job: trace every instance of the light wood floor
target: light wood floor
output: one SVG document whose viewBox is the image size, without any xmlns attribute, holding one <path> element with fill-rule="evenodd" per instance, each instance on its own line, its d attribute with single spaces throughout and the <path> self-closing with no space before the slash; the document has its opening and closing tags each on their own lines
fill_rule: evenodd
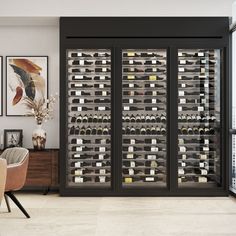
<svg viewBox="0 0 236 236">
<path fill-rule="evenodd" d="M 4 201 L 0 210 L 0 236 L 83 236 L 186 236 L 236 236 L 236 200 L 233 198 L 162 198 L 155 197 L 147 198 L 134 198 L 136 197 L 126 198 L 121 197 L 115 198 L 81 198 L 77 197 L 71 198 L 62 198 L 55 194 L 50 194 L 47 196 L 26 193 L 16 195 L 31 215 L 31 219 L 26 219 L 16 207 L 12 204 L 12 213 L 7 213 Z"/>
</svg>

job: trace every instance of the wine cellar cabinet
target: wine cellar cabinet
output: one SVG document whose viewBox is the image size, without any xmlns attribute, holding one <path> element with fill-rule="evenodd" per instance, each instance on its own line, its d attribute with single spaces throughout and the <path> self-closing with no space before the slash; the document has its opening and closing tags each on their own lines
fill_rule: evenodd
<svg viewBox="0 0 236 236">
<path fill-rule="evenodd" d="M 131 18 L 93 17 L 73 18 L 62 17 L 60 21 L 60 88 L 61 129 L 60 140 L 60 192 L 62 196 L 224 196 L 228 194 L 228 115 L 229 111 L 228 102 L 228 49 L 228 18 L 221 17 L 201 18 L 148 18 Z"/>
</svg>

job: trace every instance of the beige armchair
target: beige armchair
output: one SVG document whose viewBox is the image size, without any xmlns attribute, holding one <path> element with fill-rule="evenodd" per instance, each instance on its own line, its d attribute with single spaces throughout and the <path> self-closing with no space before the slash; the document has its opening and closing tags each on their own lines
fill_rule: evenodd
<svg viewBox="0 0 236 236">
<path fill-rule="evenodd" d="M 7 169 L 7 165 L 6 160 L 0 158 L 0 206 L 2 201 L 2 200 L 5 190 L 6 177 Z"/>
<path fill-rule="evenodd" d="M 28 166 L 29 156 L 29 152 L 27 149 L 23 148 L 16 147 L 14 148 L 9 148 L 4 151 L 0 157 L 6 160 L 7 164 L 7 173 L 5 189 L 5 198 L 9 213 L 10 211 L 10 207 L 7 196 L 8 197 L 10 197 L 13 202 L 14 202 L 27 218 L 30 218 L 29 214 L 26 211 L 17 199 L 13 193 L 13 191 L 15 191 L 19 190 L 24 186 L 26 178 Z"/>
</svg>

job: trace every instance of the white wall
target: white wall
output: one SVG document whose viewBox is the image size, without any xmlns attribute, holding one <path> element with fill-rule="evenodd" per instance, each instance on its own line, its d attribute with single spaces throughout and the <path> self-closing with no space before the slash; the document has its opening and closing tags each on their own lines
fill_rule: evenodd
<svg viewBox="0 0 236 236">
<path fill-rule="evenodd" d="M 59 91 L 59 29 L 58 24 L 59 16 L 232 16 L 232 6 L 233 0 L 139 0 L 47 0 L 36 1 L 28 0 L 14 0 L 8 1 L 4 0 L 0 0 L 0 55 L 4 56 L 11 55 L 49 55 L 49 92 L 54 93 Z M 24 135 L 24 146 L 32 148 L 31 136 L 32 132 L 35 127 L 35 123 L 32 118 L 18 117 L 8 117 L 4 116 L 0 118 L 0 135 L 2 135 L 4 129 L 23 129 Z M 47 132 L 47 148 L 55 148 L 59 147 L 59 108 L 57 102 L 57 106 L 54 120 L 49 122 L 44 126 Z M 4 60 L 4 74 L 3 79 L 5 88 L 5 57 Z M 4 115 L 5 113 L 5 89 L 4 89 Z"/>
<path fill-rule="evenodd" d="M 68 0 L 42 0 L 38 1 L 28 0 L 0 0 L 0 16 L 232 16 L 232 6 L 233 0 Z"/>
<path fill-rule="evenodd" d="M 49 55 L 49 94 L 54 94 L 59 91 L 59 31 L 58 26 L 42 26 L 38 25 L 30 26 L 22 26 L 24 25 L 14 26 L 10 25 L 6 26 L 0 26 L 0 55 L 4 56 L 3 73 L 4 71 L 3 77 L 4 111 L 4 116 L 0 118 L 0 132 L 3 133 L 3 129 L 23 129 L 23 136 L 24 146 L 28 148 L 32 148 L 32 132 L 36 125 L 34 119 L 30 117 L 6 117 L 5 96 L 5 83 L 6 79 L 5 74 L 5 56 L 10 55 L 10 56 L 17 55 Z M 56 106 L 55 117 L 53 121 L 50 121 L 44 125 L 45 129 L 47 132 L 47 142 L 46 146 L 50 148 L 55 148 L 59 147 L 59 103 L 57 102 Z"/>
</svg>

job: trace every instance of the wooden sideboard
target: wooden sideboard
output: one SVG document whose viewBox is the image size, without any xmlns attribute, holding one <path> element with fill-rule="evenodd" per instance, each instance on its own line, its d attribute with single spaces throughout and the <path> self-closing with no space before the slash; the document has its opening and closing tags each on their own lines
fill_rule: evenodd
<svg viewBox="0 0 236 236">
<path fill-rule="evenodd" d="M 55 187 L 58 188 L 59 184 L 59 150 L 55 149 L 46 149 L 42 151 L 40 151 L 30 150 L 29 155 L 29 163 L 26 181 L 24 190 L 25 189 L 32 189 L 35 187 L 41 187 L 45 189 L 45 194 L 47 194 L 50 189 Z"/>
</svg>

